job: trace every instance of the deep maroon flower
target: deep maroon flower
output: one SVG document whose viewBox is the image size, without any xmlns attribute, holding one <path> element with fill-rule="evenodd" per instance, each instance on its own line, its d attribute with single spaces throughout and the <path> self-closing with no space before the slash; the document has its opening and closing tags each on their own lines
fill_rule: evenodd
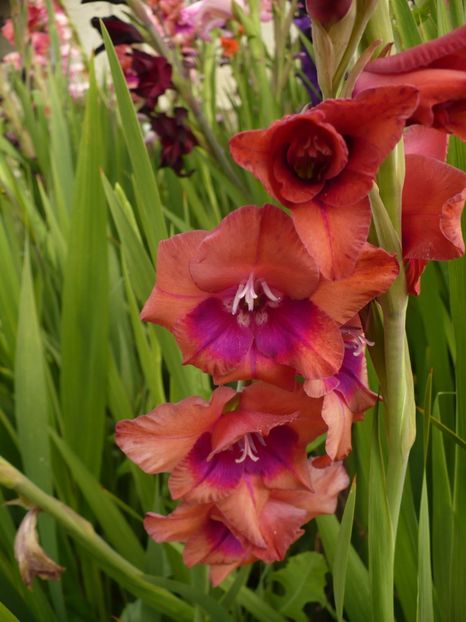
<svg viewBox="0 0 466 622">
<path fill-rule="evenodd" d="M 133 87 L 131 90 L 145 101 L 143 106 L 143 110 L 152 111 L 158 99 L 167 89 L 171 87 L 172 67 L 163 56 L 155 56 L 134 48 L 131 54 L 132 60 L 132 70 L 137 79 L 137 86 Z"/>
<path fill-rule="evenodd" d="M 162 150 L 160 167 L 171 167 L 179 176 L 186 175 L 183 171 L 183 156 L 188 155 L 198 143 L 190 128 L 185 125 L 185 121 L 187 116 L 187 109 L 177 106 L 174 110 L 175 116 L 171 117 L 164 113 L 159 113 L 151 118 L 152 127 L 160 139 Z"/>
<path fill-rule="evenodd" d="M 135 26 L 126 22 L 115 16 L 102 17 L 104 18 L 93 17 L 91 20 L 91 25 L 102 35 L 102 31 L 100 21 L 103 22 L 109 34 L 111 41 L 115 46 L 124 44 L 129 45 L 136 43 L 141 43 L 144 41 L 142 36 Z M 97 54 L 104 50 L 105 46 L 102 44 L 94 51 Z"/>
<path fill-rule="evenodd" d="M 312 19 L 320 23 L 324 26 L 330 26 L 343 18 L 348 12 L 352 4 L 352 0 L 306 0 L 306 7 L 308 12 Z"/>
</svg>

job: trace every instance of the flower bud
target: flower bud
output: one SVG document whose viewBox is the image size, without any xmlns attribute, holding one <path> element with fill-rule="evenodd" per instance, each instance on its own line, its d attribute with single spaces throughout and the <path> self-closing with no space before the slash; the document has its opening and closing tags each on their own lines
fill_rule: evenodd
<svg viewBox="0 0 466 622">
<path fill-rule="evenodd" d="M 313 21 L 314 20 L 321 23 L 325 28 L 341 20 L 348 12 L 352 4 L 352 0 L 306 0 L 306 8 Z"/>
</svg>

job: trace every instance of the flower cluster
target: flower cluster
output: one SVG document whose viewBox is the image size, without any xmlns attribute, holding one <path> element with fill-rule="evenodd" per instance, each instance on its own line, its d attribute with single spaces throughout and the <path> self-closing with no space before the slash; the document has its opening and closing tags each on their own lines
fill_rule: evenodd
<svg viewBox="0 0 466 622">
<path fill-rule="evenodd" d="M 76 42 L 67 16 L 59 2 L 53 1 L 53 7 L 55 26 L 59 41 L 63 72 L 68 76 L 70 94 L 74 97 L 80 97 L 87 90 L 88 82 L 81 50 Z M 32 65 L 45 68 L 49 65 L 49 52 L 51 44 L 51 36 L 49 30 L 47 3 L 43 0 L 34 0 L 26 4 L 27 18 L 21 42 L 25 49 L 30 51 L 32 58 Z M 24 58 L 20 50 L 14 50 L 3 56 L 2 63 L 12 66 L 17 70 L 24 69 Z M 17 42 L 15 38 L 15 27 L 12 18 L 6 20 L 1 30 L 2 35 L 14 47 Z"/>
<path fill-rule="evenodd" d="M 352 99 L 328 99 L 309 110 L 277 120 L 269 128 L 242 132 L 230 139 L 232 158 L 261 181 L 267 191 L 284 207 L 244 205 L 230 214 L 212 231 L 200 230 L 179 234 L 159 244 L 156 283 L 142 311 L 142 319 L 163 326 L 174 335 L 186 364 L 194 365 L 212 376 L 217 386 L 209 402 L 192 396 L 178 403 L 158 405 L 151 413 L 117 424 L 116 441 L 126 455 L 148 473 L 168 472 L 170 494 L 181 504 L 168 516 L 150 513 L 145 518 L 146 531 L 158 542 L 177 540 L 184 542 L 185 564 L 208 563 L 215 585 L 234 569 L 255 560 L 270 562 L 282 559 L 307 522 L 316 515 L 335 511 L 338 494 L 349 482 L 341 461 L 351 450 L 351 426 L 377 400 L 368 387 L 365 360 L 366 340 L 359 313 L 375 298 L 387 291 L 401 270 L 397 258 L 368 242 L 371 215 L 369 195 L 381 164 L 401 139 L 405 141 L 406 175 L 403 191 L 403 252 L 409 291 L 418 292 L 420 272 L 428 259 L 457 257 L 464 250 L 459 221 L 466 194 L 466 174 L 445 163 L 447 131 L 464 132 L 459 100 L 441 99 L 442 111 L 448 110 L 449 118 L 430 115 L 428 127 L 418 125 L 427 106 L 421 78 L 365 87 L 363 74 Z M 307 446 L 325 432 L 325 454 L 309 459 Z M 412 54 L 424 60 L 432 48 Z M 446 54 L 452 55 L 453 44 L 442 48 Z M 464 42 L 465 28 L 455 34 Z M 225 385 L 238 380 L 237 390 Z"/>
</svg>

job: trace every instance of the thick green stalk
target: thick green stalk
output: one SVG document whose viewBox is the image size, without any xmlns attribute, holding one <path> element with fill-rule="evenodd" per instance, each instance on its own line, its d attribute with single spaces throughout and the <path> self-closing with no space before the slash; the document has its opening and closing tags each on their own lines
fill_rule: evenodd
<svg viewBox="0 0 466 622">
<path fill-rule="evenodd" d="M 140 0 L 128 0 L 128 5 L 146 29 L 151 43 L 155 50 L 169 61 L 173 68 L 173 83 L 180 94 L 196 120 L 203 135 L 207 148 L 230 181 L 238 188 L 242 188 L 242 184 L 223 148 L 217 140 L 192 90 L 191 82 L 186 75 L 181 62 L 175 51 L 169 48 L 149 17 L 146 5 Z"/>
<path fill-rule="evenodd" d="M 401 142 L 385 162 L 379 173 L 378 180 L 380 190 L 376 187 L 371 193 L 371 201 L 376 232 L 379 244 L 388 251 L 395 254 L 400 266 L 400 274 L 391 288 L 381 299 L 384 327 L 384 350 L 385 376 L 384 399 L 386 450 L 386 458 L 378 474 L 380 479 L 374 479 L 372 485 L 383 486 L 383 496 L 379 490 L 370 492 L 370 498 L 378 500 L 383 512 L 383 519 L 377 527 L 377 533 L 370 534 L 370 565 L 372 569 L 371 577 L 372 615 L 380 622 L 394 622 L 394 570 L 396 537 L 409 453 L 415 437 L 415 408 L 412 376 L 405 330 L 408 298 L 401 246 L 401 198 L 404 175 L 404 150 Z M 366 40 L 380 39 L 384 44 L 394 40 L 391 24 L 388 0 L 379 0 L 366 33 Z"/>
<path fill-rule="evenodd" d="M 39 508 L 50 515 L 97 560 L 106 572 L 132 593 L 157 610 L 162 612 L 175 619 L 190 621 L 193 616 L 193 608 L 163 588 L 156 586 L 146 578 L 143 572 L 134 566 L 112 549 L 101 537 L 97 535 L 92 525 L 69 507 L 53 497 L 45 493 L 28 479 L 12 465 L 0 456 L 0 485 L 13 490 L 32 505 Z"/>
</svg>

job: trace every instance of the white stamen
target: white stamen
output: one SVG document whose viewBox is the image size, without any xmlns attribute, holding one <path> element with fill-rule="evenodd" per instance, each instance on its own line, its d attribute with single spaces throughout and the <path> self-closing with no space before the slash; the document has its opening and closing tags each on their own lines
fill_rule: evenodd
<svg viewBox="0 0 466 622">
<path fill-rule="evenodd" d="M 234 459 L 237 464 L 244 462 L 246 458 L 250 458 L 253 462 L 257 462 L 260 456 L 256 455 L 257 449 L 252 438 L 251 434 L 246 434 L 241 441 L 243 446 L 242 447 L 242 454 L 238 459 Z"/>
<path fill-rule="evenodd" d="M 345 344 L 345 348 L 348 349 L 353 350 L 353 356 L 357 357 L 363 354 L 366 346 L 373 346 L 374 342 L 367 339 L 363 333 L 360 329 L 356 329 L 346 328 L 342 332 L 351 336 L 351 341 L 346 343 Z"/>
<path fill-rule="evenodd" d="M 238 309 L 240 301 L 244 298 L 247 305 L 249 311 L 253 311 L 254 307 L 254 300 L 258 298 L 258 294 L 255 292 L 254 285 L 254 275 L 251 273 L 246 283 L 242 282 L 239 286 L 234 298 L 232 308 L 232 314 L 235 315 Z"/>
<path fill-rule="evenodd" d="M 266 295 L 268 299 L 274 302 L 278 302 L 280 301 L 280 297 L 278 297 L 274 294 L 273 293 L 268 285 L 265 280 L 261 280 L 261 286 L 264 293 Z"/>
</svg>

